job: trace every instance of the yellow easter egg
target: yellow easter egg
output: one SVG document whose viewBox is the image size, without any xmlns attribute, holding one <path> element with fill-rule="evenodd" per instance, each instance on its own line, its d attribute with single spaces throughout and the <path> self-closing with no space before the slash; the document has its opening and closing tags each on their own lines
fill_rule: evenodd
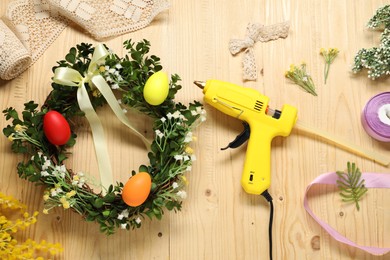
<svg viewBox="0 0 390 260">
<path fill-rule="evenodd" d="M 169 91 L 169 80 L 167 74 L 161 71 L 158 71 L 148 78 L 144 87 L 143 94 L 144 98 L 148 104 L 156 106 L 161 104 L 164 102 L 168 95 Z"/>
</svg>

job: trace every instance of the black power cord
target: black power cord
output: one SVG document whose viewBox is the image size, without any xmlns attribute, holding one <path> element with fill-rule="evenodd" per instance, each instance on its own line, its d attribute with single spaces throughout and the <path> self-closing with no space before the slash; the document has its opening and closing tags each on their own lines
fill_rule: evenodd
<svg viewBox="0 0 390 260">
<path fill-rule="evenodd" d="M 269 228 L 269 259 L 272 260 L 272 232 L 273 216 L 274 212 L 273 199 L 271 195 L 269 194 L 268 190 L 265 190 L 261 195 L 269 202 L 270 206 L 270 211 Z"/>
</svg>

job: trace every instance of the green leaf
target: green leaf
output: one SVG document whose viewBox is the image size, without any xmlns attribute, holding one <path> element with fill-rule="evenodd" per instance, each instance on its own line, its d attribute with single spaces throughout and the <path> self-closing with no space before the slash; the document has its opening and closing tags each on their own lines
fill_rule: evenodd
<svg viewBox="0 0 390 260">
<path fill-rule="evenodd" d="M 337 171 L 336 174 L 338 175 L 339 179 L 336 181 L 337 185 L 341 192 L 339 193 L 342 198 L 342 201 L 347 202 L 354 202 L 358 211 L 360 209 L 359 202 L 364 194 L 368 191 L 364 184 L 364 179 L 360 179 L 362 174 L 358 167 L 353 163 L 347 162 L 347 173 L 341 171 Z"/>
<path fill-rule="evenodd" d="M 104 205 L 104 201 L 102 199 L 98 198 L 93 202 L 94 207 L 99 208 L 100 208 Z"/>
</svg>

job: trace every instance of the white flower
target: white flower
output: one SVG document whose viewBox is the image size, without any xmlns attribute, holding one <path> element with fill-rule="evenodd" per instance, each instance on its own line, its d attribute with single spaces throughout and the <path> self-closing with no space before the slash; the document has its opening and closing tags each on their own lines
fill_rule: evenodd
<svg viewBox="0 0 390 260">
<path fill-rule="evenodd" d="M 120 99 L 117 100 L 118 104 L 122 104 L 122 100 Z"/>
<path fill-rule="evenodd" d="M 126 229 L 127 227 L 127 223 L 123 223 L 120 225 L 121 229 Z"/>
<path fill-rule="evenodd" d="M 155 132 L 156 136 L 158 136 L 160 138 L 164 137 L 164 134 L 158 129 L 156 129 Z"/>
<path fill-rule="evenodd" d="M 159 119 L 161 120 L 161 122 L 163 123 L 167 120 L 165 119 L 167 118 L 163 117 Z"/>
<path fill-rule="evenodd" d="M 41 171 L 41 176 L 46 177 L 46 176 L 50 176 L 50 174 L 45 170 L 46 171 Z"/>
<path fill-rule="evenodd" d="M 186 191 L 182 190 L 181 190 L 177 192 L 177 194 L 180 198 L 184 199 L 188 196 L 187 195 Z"/>
<path fill-rule="evenodd" d="M 119 64 L 119 63 L 114 66 L 118 69 L 119 69 L 123 68 L 121 64 Z"/>
<path fill-rule="evenodd" d="M 182 142 L 187 143 L 188 143 L 192 141 L 192 134 L 193 136 L 192 132 L 188 132 L 185 137 L 184 141 Z"/>
<path fill-rule="evenodd" d="M 179 187 L 178 183 L 177 182 L 173 182 L 172 184 L 172 188 L 175 189 Z"/>
<path fill-rule="evenodd" d="M 174 159 L 178 161 L 183 159 L 183 156 L 181 155 L 176 155 L 175 154 Z"/>
<path fill-rule="evenodd" d="M 44 164 L 42 166 L 42 170 L 47 170 L 51 165 L 51 161 L 49 160 L 45 160 Z"/>
<path fill-rule="evenodd" d="M 173 118 L 178 119 L 180 118 L 181 114 L 181 112 L 177 110 L 173 113 L 172 117 L 173 115 Z"/>
<path fill-rule="evenodd" d="M 186 155 L 184 157 L 183 155 L 183 160 L 186 161 L 190 160 L 190 157 Z"/>
<path fill-rule="evenodd" d="M 125 217 L 121 214 L 119 214 L 117 218 L 117 219 L 121 220 Z"/>
<path fill-rule="evenodd" d="M 196 161 L 196 159 L 197 159 L 195 155 L 191 155 L 191 159 L 192 161 Z"/>
<path fill-rule="evenodd" d="M 115 89 L 119 89 L 119 85 L 116 83 L 114 84 L 113 85 L 112 83 L 111 88 L 115 90 Z"/>
<path fill-rule="evenodd" d="M 167 115 L 167 118 L 170 119 L 174 116 L 169 112 Z"/>
<path fill-rule="evenodd" d="M 187 166 L 186 171 L 191 171 L 192 170 L 192 166 Z"/>
<path fill-rule="evenodd" d="M 141 220 L 138 216 L 135 220 L 136 223 L 139 224 L 141 223 Z"/>
<path fill-rule="evenodd" d="M 123 110 L 122 108 L 123 113 L 125 113 L 125 115 L 128 111 L 128 110 L 124 108 Z"/>
</svg>

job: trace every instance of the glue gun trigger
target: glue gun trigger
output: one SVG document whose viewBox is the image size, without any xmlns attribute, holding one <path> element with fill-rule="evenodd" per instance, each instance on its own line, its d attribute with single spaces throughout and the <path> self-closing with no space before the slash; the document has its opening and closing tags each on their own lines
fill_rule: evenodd
<svg viewBox="0 0 390 260">
<path fill-rule="evenodd" d="M 221 149 L 221 150 L 225 150 L 229 148 L 236 148 L 240 146 L 248 140 L 250 136 L 250 128 L 248 123 L 244 122 L 243 121 L 244 129 L 232 142 L 230 142 L 226 147 L 222 148 Z"/>
</svg>

